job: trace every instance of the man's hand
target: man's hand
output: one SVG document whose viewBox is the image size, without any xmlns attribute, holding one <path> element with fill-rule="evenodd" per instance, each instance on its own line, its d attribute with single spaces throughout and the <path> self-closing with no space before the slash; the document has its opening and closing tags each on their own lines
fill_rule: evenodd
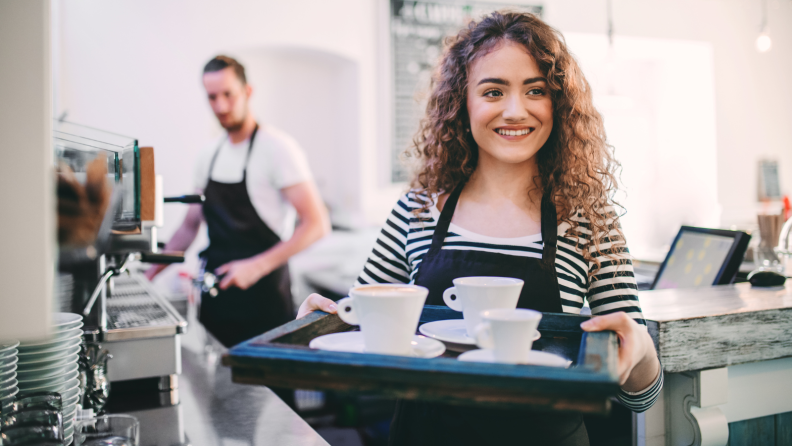
<svg viewBox="0 0 792 446">
<path fill-rule="evenodd" d="M 260 256 L 256 256 L 250 258 L 229 262 L 215 269 L 215 274 L 219 276 L 224 275 L 219 285 L 220 289 L 225 290 L 232 286 L 245 290 L 251 287 L 263 277 L 272 272 L 275 268 L 269 264 L 266 257 Z"/>
<path fill-rule="evenodd" d="M 337 307 L 335 302 L 320 295 L 315 293 L 313 293 L 302 303 L 298 311 L 297 319 L 301 318 L 316 310 L 321 310 L 330 313 L 337 313 Z"/>
<path fill-rule="evenodd" d="M 618 367 L 620 382 L 624 390 L 634 392 L 642 390 L 649 386 L 657 376 L 660 366 L 653 342 L 645 326 L 640 325 L 624 312 L 619 312 L 601 316 L 596 316 L 581 324 L 582 329 L 590 332 L 610 330 L 616 332 L 619 338 Z"/>
</svg>

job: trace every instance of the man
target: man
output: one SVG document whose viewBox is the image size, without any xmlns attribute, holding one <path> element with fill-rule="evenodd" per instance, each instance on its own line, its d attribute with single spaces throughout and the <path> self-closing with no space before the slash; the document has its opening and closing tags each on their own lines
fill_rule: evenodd
<svg viewBox="0 0 792 446">
<path fill-rule="evenodd" d="M 199 320 L 227 348 L 294 319 L 294 313 L 287 260 L 328 233 L 330 228 L 328 215 L 318 193 L 303 153 L 294 140 L 269 126 L 258 124 L 248 106 L 253 90 L 246 80 L 244 67 L 231 57 L 217 56 L 204 66 L 203 81 L 209 102 L 219 122 L 228 133 L 201 154 L 196 171 L 196 190 L 206 196 L 205 204 L 191 206 L 183 222 L 165 248 L 170 251 L 184 251 L 192 244 L 204 220 L 207 224 L 210 245 L 201 255 L 205 261 L 205 271 L 213 271 L 221 278 L 217 297 L 203 294 Z M 150 280 L 165 267 L 158 264 L 146 272 Z M 294 228 L 294 210 L 300 223 Z"/>
</svg>

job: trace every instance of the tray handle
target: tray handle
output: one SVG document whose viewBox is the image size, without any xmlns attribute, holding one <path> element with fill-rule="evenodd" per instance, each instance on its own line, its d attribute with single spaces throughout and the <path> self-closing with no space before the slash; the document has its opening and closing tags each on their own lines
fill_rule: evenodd
<svg viewBox="0 0 792 446">
<path fill-rule="evenodd" d="M 584 332 L 581 341 L 581 345 L 577 362 L 578 366 L 601 373 L 605 372 L 616 379 L 618 379 L 618 374 L 617 370 L 618 362 L 618 338 L 615 332 L 611 331 L 603 331 L 599 332 Z"/>
</svg>

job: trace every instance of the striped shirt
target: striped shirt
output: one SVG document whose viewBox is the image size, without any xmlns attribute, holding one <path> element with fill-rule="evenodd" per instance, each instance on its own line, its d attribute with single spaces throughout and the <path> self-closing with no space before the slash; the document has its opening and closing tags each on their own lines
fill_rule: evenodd
<svg viewBox="0 0 792 446">
<path fill-rule="evenodd" d="M 612 209 L 606 209 L 603 217 L 611 230 L 608 234 L 598 236 L 600 254 L 593 243 L 589 221 L 579 214 L 572 218 L 580 224 L 575 230 L 579 238 L 580 248 L 575 237 L 567 234 L 571 226 L 565 222 L 558 226 L 558 239 L 555 266 L 560 289 L 562 311 L 579 315 L 586 299 L 594 316 L 623 311 L 639 323 L 645 325 L 637 294 L 637 286 L 633 272 L 631 258 L 627 249 L 614 250 L 613 241 L 618 240 L 617 219 Z M 429 249 L 440 213 L 435 204 L 417 215 L 413 212 L 422 208 L 414 192 L 409 192 L 399 200 L 382 229 L 370 256 L 357 280 L 357 284 L 380 283 L 414 283 L 422 261 Z M 495 238 L 474 233 L 452 223 L 442 246 L 444 250 L 474 250 L 542 259 L 543 243 L 541 234 L 513 238 Z M 634 394 L 620 391 L 619 398 L 628 408 L 638 412 L 648 409 L 657 398 L 662 387 L 662 374 L 649 388 Z M 581 249 L 587 249 L 600 263 L 600 268 L 593 276 L 588 274 L 596 269 L 595 263 L 584 259 Z M 611 252 L 617 252 L 612 259 L 606 256 Z"/>
</svg>

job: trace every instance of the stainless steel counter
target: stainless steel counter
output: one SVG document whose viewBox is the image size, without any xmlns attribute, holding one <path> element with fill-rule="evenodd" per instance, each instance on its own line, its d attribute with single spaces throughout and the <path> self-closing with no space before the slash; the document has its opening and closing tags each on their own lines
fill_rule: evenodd
<svg viewBox="0 0 792 446">
<path fill-rule="evenodd" d="M 135 416 L 141 421 L 141 446 L 170 446 L 188 444 L 195 446 L 235 445 L 326 446 L 327 442 L 267 387 L 234 384 L 231 380 L 231 370 L 220 365 L 219 359 L 225 349 L 215 340 L 207 335 L 201 324 L 190 317 L 190 323 L 182 341 L 182 374 L 179 378 L 178 404 L 155 407 L 139 410 L 123 410 Z"/>
</svg>

